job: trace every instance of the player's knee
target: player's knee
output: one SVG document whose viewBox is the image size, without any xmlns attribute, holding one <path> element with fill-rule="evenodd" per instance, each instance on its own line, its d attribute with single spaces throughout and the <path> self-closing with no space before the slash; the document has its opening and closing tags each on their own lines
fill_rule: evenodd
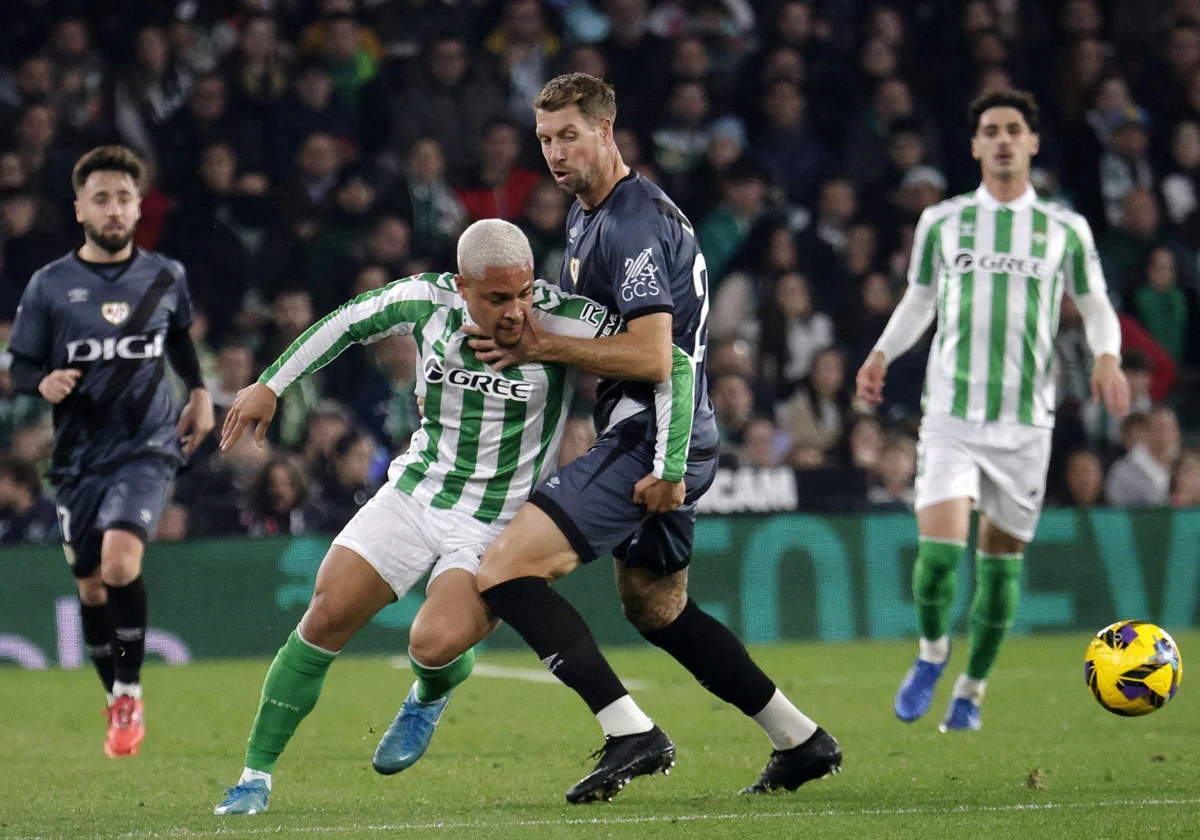
<svg viewBox="0 0 1200 840">
<path fill-rule="evenodd" d="M 144 544 L 138 536 L 130 532 L 118 529 L 111 529 L 104 533 L 101 550 L 101 576 L 104 583 L 114 587 L 125 586 L 138 578 L 141 573 L 141 569 Z"/>
<path fill-rule="evenodd" d="M 409 639 L 409 656 L 420 664 L 430 668 L 442 667 L 451 663 L 471 647 L 471 641 L 465 638 L 465 634 L 443 621 L 414 622 Z"/>
<path fill-rule="evenodd" d="M 103 606 L 107 601 L 107 593 L 100 575 L 96 574 L 89 577 L 77 580 L 77 584 L 80 601 L 83 605 L 91 607 Z"/>
<path fill-rule="evenodd" d="M 327 650 L 340 650 L 356 629 L 353 625 L 351 611 L 338 604 L 337 600 L 316 592 L 300 623 L 300 632 L 305 641 Z"/>
<path fill-rule="evenodd" d="M 686 598 L 682 600 L 654 591 L 625 588 L 621 590 L 620 595 L 624 614 L 628 621 L 641 633 L 664 629 L 677 619 L 686 603 Z"/>
</svg>

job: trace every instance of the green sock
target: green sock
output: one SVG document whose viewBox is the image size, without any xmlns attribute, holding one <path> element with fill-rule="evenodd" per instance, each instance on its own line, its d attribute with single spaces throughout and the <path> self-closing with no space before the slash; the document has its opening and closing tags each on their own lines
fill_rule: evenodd
<svg viewBox="0 0 1200 840">
<path fill-rule="evenodd" d="M 985 680 L 998 655 L 1001 645 L 1014 618 L 1018 604 L 1022 563 L 1022 554 L 996 554 L 976 553 L 976 586 L 969 619 L 971 649 L 967 670 L 968 677 L 975 680 Z"/>
<path fill-rule="evenodd" d="M 279 757 L 301 722 L 316 705 L 327 672 L 336 655 L 319 650 L 302 640 L 297 629 L 293 631 L 277 654 L 266 676 L 259 707 L 248 743 L 245 767 L 271 774 Z"/>
<path fill-rule="evenodd" d="M 964 552 L 964 547 L 955 543 L 920 538 L 918 556 L 913 571 L 913 589 L 922 637 L 931 641 L 939 639 L 948 634 L 951 610 L 955 597 L 958 567 Z"/>
<path fill-rule="evenodd" d="M 417 700 L 422 703 L 430 703 L 445 696 L 469 677 L 473 669 L 475 658 L 473 647 L 448 664 L 438 667 L 429 667 L 422 665 L 410 656 L 411 667 L 418 679 L 417 688 Z"/>
</svg>

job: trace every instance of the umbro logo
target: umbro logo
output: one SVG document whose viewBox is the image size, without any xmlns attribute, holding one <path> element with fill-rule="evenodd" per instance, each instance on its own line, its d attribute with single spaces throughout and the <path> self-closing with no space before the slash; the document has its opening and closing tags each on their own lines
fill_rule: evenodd
<svg viewBox="0 0 1200 840">
<path fill-rule="evenodd" d="M 150 510 L 146 509 L 142 509 L 139 514 L 142 521 L 148 524 L 152 519 L 152 514 Z"/>
<path fill-rule="evenodd" d="M 88 300 L 89 291 L 85 288 L 75 288 L 68 291 L 68 301 L 71 303 L 82 303 Z"/>
<path fill-rule="evenodd" d="M 546 481 L 546 486 L 549 488 L 555 488 L 560 485 L 560 481 L 559 477 L 555 476 Z"/>
<path fill-rule="evenodd" d="M 546 666 L 549 671 L 553 674 L 562 663 L 561 657 L 556 653 L 554 653 L 549 656 L 541 660 L 542 664 Z"/>
</svg>

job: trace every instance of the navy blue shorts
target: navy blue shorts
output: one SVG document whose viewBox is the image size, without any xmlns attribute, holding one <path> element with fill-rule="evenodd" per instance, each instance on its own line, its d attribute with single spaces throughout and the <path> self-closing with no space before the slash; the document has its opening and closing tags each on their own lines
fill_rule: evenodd
<svg viewBox="0 0 1200 840">
<path fill-rule="evenodd" d="M 671 513 L 651 515 L 631 500 L 636 483 L 653 471 L 654 435 L 643 415 L 623 422 L 599 438 L 589 451 L 560 470 L 536 490 L 529 500 L 548 515 L 563 533 L 584 564 L 610 552 L 629 567 L 646 568 L 664 577 L 686 568 L 690 562 L 696 518 L 696 503 L 716 477 L 717 461 L 715 457 L 689 462 L 685 479 L 685 503 Z"/>
<path fill-rule="evenodd" d="M 163 512 L 176 468 L 174 464 L 158 458 L 139 458 L 101 475 L 83 475 L 58 489 L 56 503 L 66 556 L 76 578 L 89 578 L 100 566 L 103 533 L 108 529 L 118 529 L 132 532 L 145 542 L 154 531 Z"/>
</svg>

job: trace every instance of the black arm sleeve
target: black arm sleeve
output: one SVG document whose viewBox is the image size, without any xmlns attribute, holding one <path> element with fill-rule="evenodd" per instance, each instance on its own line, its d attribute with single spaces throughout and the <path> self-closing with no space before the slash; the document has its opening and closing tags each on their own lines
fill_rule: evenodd
<svg viewBox="0 0 1200 840">
<path fill-rule="evenodd" d="M 18 353 L 12 353 L 12 362 L 9 370 L 11 385 L 15 393 L 33 396 L 40 396 L 38 388 L 45 374 L 42 364 L 36 360 Z"/>
<path fill-rule="evenodd" d="M 201 374 L 199 362 L 195 348 L 187 329 L 183 328 L 168 331 L 166 339 L 166 350 L 170 363 L 189 390 L 205 387 Z"/>
</svg>

